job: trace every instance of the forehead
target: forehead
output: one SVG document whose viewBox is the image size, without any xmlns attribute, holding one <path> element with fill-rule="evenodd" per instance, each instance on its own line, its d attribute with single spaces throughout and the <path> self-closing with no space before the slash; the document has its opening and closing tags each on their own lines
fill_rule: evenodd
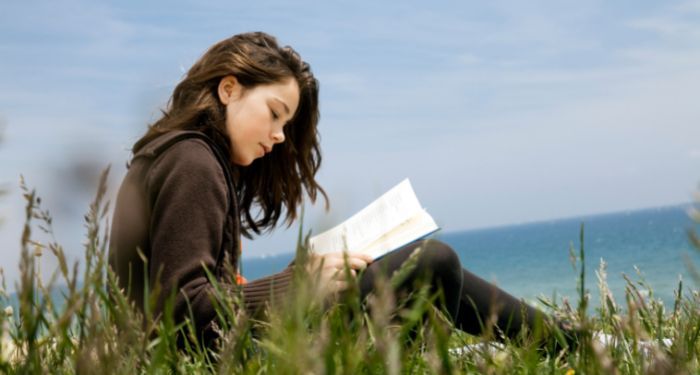
<svg viewBox="0 0 700 375">
<path fill-rule="evenodd" d="M 298 84 L 295 79 L 290 78 L 281 82 L 269 84 L 261 85 L 254 88 L 254 91 L 263 96 L 267 99 L 271 99 L 280 101 L 288 106 L 292 112 L 295 110 L 299 100 L 299 92 L 300 90 Z"/>
</svg>

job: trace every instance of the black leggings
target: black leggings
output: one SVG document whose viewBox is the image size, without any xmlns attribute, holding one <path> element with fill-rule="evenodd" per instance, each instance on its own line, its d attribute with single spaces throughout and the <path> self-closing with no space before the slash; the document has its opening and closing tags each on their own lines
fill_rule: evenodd
<svg viewBox="0 0 700 375">
<path fill-rule="evenodd" d="M 432 292 L 437 292 L 441 287 L 444 294 L 444 309 L 449 315 L 457 328 L 474 335 L 484 334 L 488 328 L 493 328 L 497 338 L 516 338 L 524 326 L 532 330 L 546 318 L 545 314 L 519 300 L 492 284 L 475 275 L 462 267 L 458 256 L 452 248 L 442 242 L 434 240 L 415 241 L 389 254 L 370 264 L 360 277 L 360 290 L 363 300 L 375 288 L 375 280 L 380 273 L 389 278 L 395 270 L 397 270 L 417 247 L 421 247 L 415 267 L 395 291 L 397 295 L 408 294 L 415 288 L 416 282 L 424 281 L 429 283 Z"/>
</svg>

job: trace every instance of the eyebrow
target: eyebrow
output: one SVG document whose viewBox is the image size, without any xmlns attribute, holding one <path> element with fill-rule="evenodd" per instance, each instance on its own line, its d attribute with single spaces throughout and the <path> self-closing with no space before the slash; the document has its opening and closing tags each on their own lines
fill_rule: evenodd
<svg viewBox="0 0 700 375">
<path fill-rule="evenodd" d="M 276 98 L 272 98 L 275 100 L 279 102 L 283 105 L 286 112 L 288 115 L 290 112 L 290 111 L 286 103 L 281 100 L 280 99 L 275 97 Z"/>
</svg>

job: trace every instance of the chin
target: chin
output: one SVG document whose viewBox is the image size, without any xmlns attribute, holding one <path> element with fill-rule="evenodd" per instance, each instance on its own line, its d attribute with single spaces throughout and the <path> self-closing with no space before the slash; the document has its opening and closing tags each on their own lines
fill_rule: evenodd
<svg viewBox="0 0 700 375">
<path fill-rule="evenodd" d="M 244 160 L 238 159 L 233 159 L 232 162 L 235 165 L 245 167 L 251 165 L 255 159 L 242 159 Z"/>
</svg>

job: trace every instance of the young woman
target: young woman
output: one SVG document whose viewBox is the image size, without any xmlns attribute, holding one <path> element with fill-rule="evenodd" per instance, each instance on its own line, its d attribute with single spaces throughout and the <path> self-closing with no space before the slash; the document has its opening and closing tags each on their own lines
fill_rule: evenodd
<svg viewBox="0 0 700 375">
<path fill-rule="evenodd" d="M 290 224 L 295 218 L 304 190 L 312 200 L 325 193 L 315 179 L 321 160 L 318 135 L 318 84 L 309 67 L 292 48 L 279 46 L 274 38 L 264 33 L 248 33 L 231 37 L 214 45 L 195 63 L 175 89 L 166 110 L 133 147 L 134 155 L 118 195 L 112 229 L 109 262 L 130 299 L 141 309 L 144 305 L 144 290 L 160 287 L 154 313 L 161 314 L 167 297 L 173 295 L 175 321 L 182 321 L 192 314 L 197 331 L 208 346 L 216 336 L 213 327 L 216 315 L 211 296 L 212 288 L 205 267 L 226 287 L 241 289 L 246 311 L 259 317 L 270 300 L 287 294 L 291 287 L 292 265 L 278 274 L 247 282 L 241 277 L 229 277 L 240 263 L 240 238 L 271 229 L 282 219 Z M 399 268 L 417 246 L 423 247 L 413 271 L 396 293 L 408 292 L 416 280 L 423 279 L 436 291 L 444 291 L 444 308 L 458 328 L 479 335 L 488 321 L 506 337 L 516 337 L 523 327 L 533 327 L 543 314 L 461 267 L 459 258 L 449 246 L 437 241 L 418 241 L 374 262 L 364 253 L 348 253 L 348 262 L 353 275 L 358 275 L 362 299 L 372 292 L 378 273 L 390 273 Z M 317 272 L 326 293 L 336 294 L 347 288 L 343 256 L 338 254 L 312 255 L 305 271 Z"/>
</svg>

